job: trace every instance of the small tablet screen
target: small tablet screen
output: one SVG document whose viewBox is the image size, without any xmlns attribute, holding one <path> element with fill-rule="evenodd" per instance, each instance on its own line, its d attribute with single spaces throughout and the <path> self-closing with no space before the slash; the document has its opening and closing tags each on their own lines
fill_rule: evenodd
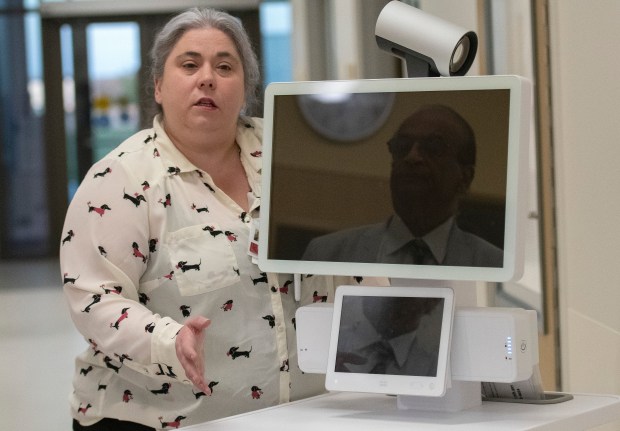
<svg viewBox="0 0 620 431">
<path fill-rule="evenodd" d="M 441 396 L 445 392 L 453 307 L 453 290 L 446 288 L 411 288 L 361 287 L 340 286 L 337 291 L 326 381 L 327 388 L 331 390 L 345 390 L 388 393 L 407 395 Z"/>
</svg>

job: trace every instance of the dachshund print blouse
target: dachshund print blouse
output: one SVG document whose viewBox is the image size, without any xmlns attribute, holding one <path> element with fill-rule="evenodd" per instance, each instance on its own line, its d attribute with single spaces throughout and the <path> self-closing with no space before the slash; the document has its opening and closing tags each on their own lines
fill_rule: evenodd
<svg viewBox="0 0 620 431">
<path fill-rule="evenodd" d="M 294 313 L 298 306 L 333 298 L 334 280 L 316 277 L 306 278 L 301 302 L 294 301 L 291 276 L 262 273 L 248 254 L 248 239 L 253 218 L 258 217 L 260 202 L 261 143 L 262 125 L 261 119 L 248 119 L 239 123 L 236 140 L 241 149 L 241 158 L 251 189 L 251 211 L 246 213 L 231 199 L 215 186 L 208 174 L 192 165 L 174 146 L 156 117 L 153 128 L 138 132 L 93 166 L 86 176 L 71 203 L 66 218 L 60 249 L 64 289 L 74 323 L 87 342 L 86 350 L 78 357 L 70 400 L 73 417 L 86 426 L 106 417 L 136 422 L 160 429 L 172 429 L 269 406 L 319 393 L 324 390 L 324 375 L 303 375 L 297 367 Z M 206 376 L 211 394 L 200 393 L 187 379 L 175 353 L 175 338 L 185 319 L 195 315 L 204 315 L 213 321 L 206 331 L 205 350 Z"/>
</svg>

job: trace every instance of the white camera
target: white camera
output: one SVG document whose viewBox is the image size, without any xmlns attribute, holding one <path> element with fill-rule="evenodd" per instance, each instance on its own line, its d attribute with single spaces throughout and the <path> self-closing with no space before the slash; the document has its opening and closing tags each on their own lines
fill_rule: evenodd
<svg viewBox="0 0 620 431">
<path fill-rule="evenodd" d="M 477 51 L 478 41 L 476 33 L 462 28 L 399 1 L 393 0 L 383 8 L 377 20 L 375 31 L 375 35 L 378 46 L 382 49 L 406 61 L 408 77 L 437 76 L 462 76 L 466 74 L 473 62 Z"/>
</svg>

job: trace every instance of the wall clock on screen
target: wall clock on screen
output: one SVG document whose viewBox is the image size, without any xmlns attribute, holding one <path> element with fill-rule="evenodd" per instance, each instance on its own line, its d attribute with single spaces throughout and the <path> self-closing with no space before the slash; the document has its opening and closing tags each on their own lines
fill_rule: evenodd
<svg viewBox="0 0 620 431">
<path fill-rule="evenodd" d="M 339 142 L 355 142 L 369 137 L 378 131 L 384 124 L 391 112 L 395 97 L 395 93 L 323 93 L 319 94 L 298 95 L 298 104 L 304 118 L 313 130 L 324 138 Z"/>
</svg>

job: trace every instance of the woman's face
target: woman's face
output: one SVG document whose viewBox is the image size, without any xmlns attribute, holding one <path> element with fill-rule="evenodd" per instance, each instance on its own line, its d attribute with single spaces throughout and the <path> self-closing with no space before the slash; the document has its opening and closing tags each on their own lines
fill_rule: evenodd
<svg viewBox="0 0 620 431">
<path fill-rule="evenodd" d="M 222 129 L 235 130 L 238 116 L 245 102 L 243 65 L 234 43 L 225 33 L 213 28 L 188 30 L 177 42 L 165 62 L 163 76 L 155 81 L 155 100 L 162 106 L 166 131 L 173 137 L 188 131 L 193 132 L 210 132 Z"/>
</svg>

